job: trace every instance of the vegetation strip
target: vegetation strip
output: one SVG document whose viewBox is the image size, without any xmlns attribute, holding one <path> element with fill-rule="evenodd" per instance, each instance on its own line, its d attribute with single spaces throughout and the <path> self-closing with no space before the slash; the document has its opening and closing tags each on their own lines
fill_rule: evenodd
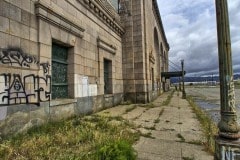
<svg viewBox="0 0 240 160">
<path fill-rule="evenodd" d="M 201 124 L 204 133 L 205 139 L 206 137 L 206 142 L 203 143 L 205 144 L 207 151 L 209 151 L 210 153 L 214 153 L 215 147 L 215 134 L 216 136 L 218 132 L 218 128 L 217 127 L 210 118 L 204 111 L 200 109 L 200 107 L 195 104 L 193 98 L 190 96 L 188 96 L 187 99 L 193 110 L 197 117 L 197 118 Z"/>
<path fill-rule="evenodd" d="M 163 101 L 162 105 L 167 106 L 165 105 L 169 105 L 169 103 L 170 103 L 172 98 L 175 91 L 176 90 L 172 90 L 170 94 L 168 95 L 166 100 L 164 101 Z"/>
<path fill-rule="evenodd" d="M 76 117 L 58 122 L 53 122 L 30 129 L 26 134 L 19 134 L 13 137 L 6 138 L 1 141 L 0 150 L 0 159 L 69 159 L 88 160 L 97 159 L 101 160 L 110 159 L 131 159 L 136 159 L 137 154 L 132 147 L 132 144 L 139 139 L 139 133 L 135 131 L 135 128 L 128 121 L 124 120 L 120 117 L 104 117 L 96 115 L 82 117 Z"/>
</svg>

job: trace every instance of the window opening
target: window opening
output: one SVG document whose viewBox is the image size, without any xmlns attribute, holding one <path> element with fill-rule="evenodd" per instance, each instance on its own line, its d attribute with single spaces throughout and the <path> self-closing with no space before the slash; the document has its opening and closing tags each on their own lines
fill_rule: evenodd
<svg viewBox="0 0 240 160">
<path fill-rule="evenodd" d="M 55 44 L 53 44 L 52 47 L 52 99 L 63 98 L 68 98 L 68 90 L 67 69 L 68 65 L 67 61 L 68 57 L 68 48 Z"/>
<path fill-rule="evenodd" d="M 112 62 L 110 60 L 104 59 L 104 94 L 111 94 L 112 92 L 112 77 L 111 79 L 112 75 L 112 68 L 111 70 L 112 66 Z"/>
</svg>

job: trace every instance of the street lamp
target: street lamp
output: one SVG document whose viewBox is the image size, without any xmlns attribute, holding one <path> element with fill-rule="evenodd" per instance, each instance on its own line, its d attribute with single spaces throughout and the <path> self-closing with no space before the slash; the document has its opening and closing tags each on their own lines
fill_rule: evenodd
<svg viewBox="0 0 240 160">
<path fill-rule="evenodd" d="M 184 60 L 181 60 L 182 72 L 182 81 L 183 85 L 182 96 L 183 99 L 186 99 L 186 95 L 184 81 Z"/>
<path fill-rule="evenodd" d="M 235 103 L 235 97 L 233 77 L 232 63 L 231 46 L 230 35 L 229 24 L 228 9 L 227 0 L 215 0 L 216 4 L 217 29 L 218 41 L 218 53 L 219 63 L 220 85 L 220 89 L 221 111 L 221 119 L 218 124 L 219 132 L 219 137 L 216 138 L 215 143 L 216 141 L 215 152 L 215 160 L 230 159 L 227 157 L 231 157 L 231 159 L 239 159 L 235 156 L 240 152 L 240 141 L 236 140 L 240 138 L 239 130 L 240 130 L 237 120 L 236 108 Z"/>
<path fill-rule="evenodd" d="M 235 139 L 240 138 L 239 129 L 236 112 L 235 99 L 234 85 L 233 76 L 232 64 L 231 45 L 230 37 L 229 22 L 228 11 L 227 0 L 216 0 L 216 6 L 217 22 L 218 44 L 219 67 L 220 77 L 220 84 L 221 106 L 221 119 L 218 125 L 220 131 L 219 134 L 222 137 L 231 139 Z"/>
</svg>

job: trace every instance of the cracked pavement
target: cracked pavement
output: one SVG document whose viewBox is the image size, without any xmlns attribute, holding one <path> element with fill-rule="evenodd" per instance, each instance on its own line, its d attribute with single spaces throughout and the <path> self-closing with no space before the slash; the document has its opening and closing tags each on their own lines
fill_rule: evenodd
<svg viewBox="0 0 240 160">
<path fill-rule="evenodd" d="M 154 101 L 150 104 L 142 104 L 120 105 L 103 111 L 98 114 L 108 116 L 120 116 L 136 125 L 136 129 L 141 133 L 140 139 L 135 143 L 133 147 L 137 151 L 139 160 L 182 160 L 186 159 L 203 160 L 213 160 L 213 155 L 206 152 L 203 143 L 205 140 L 200 125 L 187 100 L 181 98 L 181 93 L 176 91 L 168 105 L 163 105 L 163 103 L 171 93 L 169 92 L 164 93 L 160 96 Z"/>
</svg>

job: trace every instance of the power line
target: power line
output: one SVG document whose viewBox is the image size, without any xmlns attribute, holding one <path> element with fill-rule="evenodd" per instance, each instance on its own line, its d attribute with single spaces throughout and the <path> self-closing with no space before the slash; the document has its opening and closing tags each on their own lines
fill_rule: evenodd
<svg viewBox="0 0 240 160">
<path fill-rule="evenodd" d="M 170 64 L 169 65 L 170 67 L 174 69 L 174 71 L 178 71 L 181 70 L 175 67 Z"/>
<path fill-rule="evenodd" d="M 178 68 L 182 68 L 181 67 L 170 60 L 168 61 Z"/>
</svg>

